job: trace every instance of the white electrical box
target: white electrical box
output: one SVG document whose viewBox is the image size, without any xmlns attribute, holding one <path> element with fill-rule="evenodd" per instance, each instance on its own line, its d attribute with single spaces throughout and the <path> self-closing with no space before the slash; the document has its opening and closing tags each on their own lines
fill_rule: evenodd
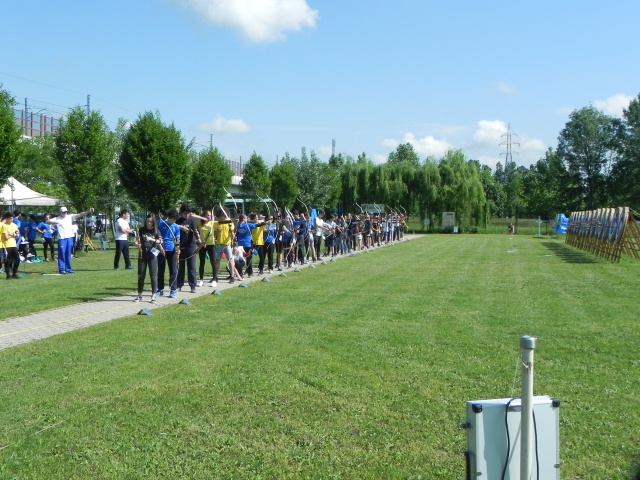
<svg viewBox="0 0 640 480">
<path fill-rule="evenodd" d="M 521 402 L 519 398 L 511 399 L 502 399 L 467 401 L 466 406 L 466 420 L 461 426 L 467 430 L 466 480 L 520 480 Z M 559 400 L 546 396 L 534 396 L 533 401 L 533 452 L 531 480 L 560 480 L 559 441 Z"/>
</svg>

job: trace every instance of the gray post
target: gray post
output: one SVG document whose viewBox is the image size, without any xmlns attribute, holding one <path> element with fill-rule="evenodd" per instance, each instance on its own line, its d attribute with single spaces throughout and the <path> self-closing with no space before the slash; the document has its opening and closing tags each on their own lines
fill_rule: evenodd
<svg viewBox="0 0 640 480">
<path fill-rule="evenodd" d="M 520 342 L 522 369 L 521 408 L 521 451 L 520 480 L 530 480 L 532 472 L 533 444 L 532 438 L 533 428 L 533 395 L 534 353 L 536 338 L 528 336 L 520 337 Z"/>
</svg>

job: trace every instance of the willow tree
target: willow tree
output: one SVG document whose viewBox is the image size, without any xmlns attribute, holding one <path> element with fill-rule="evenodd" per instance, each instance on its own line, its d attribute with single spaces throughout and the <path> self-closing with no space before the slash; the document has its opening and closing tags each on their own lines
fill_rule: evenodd
<svg viewBox="0 0 640 480">
<path fill-rule="evenodd" d="M 441 211 L 455 212 L 457 217 L 463 219 L 468 223 L 474 225 L 482 225 L 486 220 L 486 200 L 479 170 L 476 163 L 466 160 L 462 152 L 458 150 L 450 150 L 440 162 L 438 168 L 440 175 L 440 201 Z"/>
<path fill-rule="evenodd" d="M 412 193 L 416 201 L 420 218 L 430 220 L 430 225 L 433 225 L 436 217 L 440 192 L 441 182 L 440 173 L 437 164 L 432 161 L 427 161 L 417 169 L 415 177 L 415 191 Z"/>
<path fill-rule="evenodd" d="M 164 125 L 158 113 L 147 112 L 140 115 L 136 121 L 128 130 L 123 140 L 119 161 L 119 178 L 128 193 L 144 208 L 153 212 L 159 212 L 175 205 L 184 194 L 188 186 L 190 161 L 188 151 L 191 146 L 186 144 L 180 132 L 173 124 Z"/>
</svg>

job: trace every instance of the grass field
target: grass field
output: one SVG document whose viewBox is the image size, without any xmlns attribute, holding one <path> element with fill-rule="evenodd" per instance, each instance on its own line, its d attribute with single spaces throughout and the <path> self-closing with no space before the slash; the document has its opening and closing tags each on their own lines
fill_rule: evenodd
<svg viewBox="0 0 640 480">
<path fill-rule="evenodd" d="M 519 396 L 518 339 L 524 335 L 537 336 L 535 394 L 560 398 L 562 479 L 629 479 L 640 453 L 638 287 L 640 262 L 625 259 L 614 265 L 566 246 L 556 239 L 500 235 L 427 235 L 415 240 L 262 283 L 194 299 L 191 306 L 179 305 L 156 310 L 152 317 L 130 317 L 0 352 L 0 406 L 0 479 L 175 479 L 179 478 L 464 479 L 465 432 L 457 427 L 465 419 L 465 401 Z M 77 275 L 62 277 L 31 275 L 2 287 L 6 305 L 35 308 L 133 291 L 136 272 L 112 271 L 112 252 L 93 252 L 74 263 Z M 17 313 L 4 308 L 3 319 Z"/>
</svg>

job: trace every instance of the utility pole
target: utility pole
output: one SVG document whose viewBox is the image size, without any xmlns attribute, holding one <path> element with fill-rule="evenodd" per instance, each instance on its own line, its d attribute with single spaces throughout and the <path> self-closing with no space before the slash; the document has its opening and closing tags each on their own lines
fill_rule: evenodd
<svg viewBox="0 0 640 480">
<path fill-rule="evenodd" d="M 507 139 L 498 145 L 507 149 L 501 153 L 500 156 L 505 155 L 505 172 L 508 164 L 513 163 L 512 146 L 514 145 L 519 146 L 521 145 L 517 142 L 513 142 L 511 137 L 518 137 L 518 135 L 511 132 L 509 123 L 508 127 L 507 132 L 501 135 L 501 138 Z"/>
<path fill-rule="evenodd" d="M 90 96 L 88 93 L 87 98 L 87 103 L 86 107 L 87 115 L 88 117 L 90 114 Z"/>
<path fill-rule="evenodd" d="M 517 137 L 518 135 L 511 132 L 509 123 L 507 132 L 501 135 L 501 138 L 506 139 L 498 145 L 506 148 L 500 155 L 505 155 L 504 175 L 503 186 L 507 195 L 506 214 L 509 218 L 513 213 L 516 218 L 516 227 L 517 225 L 518 215 L 517 208 L 517 201 L 514 182 L 515 176 L 515 164 L 513 160 L 513 146 L 521 146 L 518 142 L 513 142 L 513 137 Z"/>
<path fill-rule="evenodd" d="M 332 157 L 336 156 L 335 155 L 335 139 L 332 139 Z"/>
</svg>

